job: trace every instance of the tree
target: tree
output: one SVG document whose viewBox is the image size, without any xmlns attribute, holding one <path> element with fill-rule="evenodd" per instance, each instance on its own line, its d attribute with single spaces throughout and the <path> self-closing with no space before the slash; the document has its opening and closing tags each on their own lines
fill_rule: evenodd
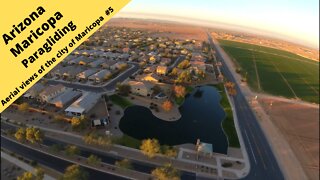
<svg viewBox="0 0 320 180">
<path fill-rule="evenodd" d="M 97 165 L 101 163 L 101 159 L 100 158 L 96 156 L 91 154 L 88 158 L 87 160 L 88 164 L 95 165 Z"/>
<path fill-rule="evenodd" d="M 173 68 L 170 74 L 168 75 L 173 76 L 177 76 L 178 74 L 178 69 L 177 68 Z"/>
<path fill-rule="evenodd" d="M 183 61 L 179 63 L 177 67 L 181 69 L 185 69 L 189 67 L 190 65 L 190 61 L 188 60 L 183 60 Z"/>
<path fill-rule="evenodd" d="M 149 158 L 153 158 L 156 154 L 157 153 L 160 151 L 160 145 L 157 139 L 145 139 L 147 140 L 143 140 L 141 145 L 140 148 L 140 149 L 144 155 L 148 156 Z"/>
<path fill-rule="evenodd" d="M 86 119 L 84 115 L 83 114 L 80 118 L 76 117 L 73 117 L 71 120 L 71 125 L 74 131 L 75 130 L 83 130 L 86 126 Z"/>
<path fill-rule="evenodd" d="M 238 93 L 237 92 L 235 88 L 230 89 L 228 91 L 229 95 L 234 96 Z"/>
<path fill-rule="evenodd" d="M 26 127 L 26 140 L 27 140 L 33 144 L 36 143 L 41 143 L 43 139 L 44 135 L 39 128 L 32 127 L 28 127 L 27 129 Z"/>
<path fill-rule="evenodd" d="M 206 76 L 205 72 L 203 70 L 199 69 L 197 72 L 197 75 L 199 79 L 204 79 Z"/>
<path fill-rule="evenodd" d="M 166 111 L 171 111 L 171 110 L 173 107 L 173 103 L 171 101 L 167 100 L 162 103 L 162 108 Z"/>
<path fill-rule="evenodd" d="M 23 112 L 28 110 L 29 108 L 29 104 L 25 102 L 23 103 L 19 105 L 18 104 L 18 109 L 19 111 L 23 111 Z"/>
<path fill-rule="evenodd" d="M 175 85 L 173 89 L 176 97 L 181 98 L 183 98 L 186 94 L 186 88 L 183 86 L 179 85 Z"/>
<path fill-rule="evenodd" d="M 128 96 L 131 90 L 131 86 L 128 84 L 122 84 L 118 83 L 117 86 L 117 90 L 119 94 L 124 96 Z"/>
<path fill-rule="evenodd" d="M 25 128 L 19 128 L 14 135 L 17 140 L 20 141 L 24 141 L 26 138 L 26 132 Z"/>
<path fill-rule="evenodd" d="M 66 155 L 70 156 L 79 155 L 80 153 L 80 151 L 78 147 L 73 145 L 68 145 L 65 150 Z"/>
<path fill-rule="evenodd" d="M 35 170 L 35 180 L 43 180 L 44 178 L 44 174 L 45 174 L 43 169 L 39 167 L 38 166 Z"/>
<path fill-rule="evenodd" d="M 60 178 L 63 180 L 87 180 L 88 178 L 88 173 L 82 169 L 79 165 L 74 165 L 76 164 L 69 166 L 68 166 L 65 171 L 62 177 Z"/>
<path fill-rule="evenodd" d="M 184 72 L 180 73 L 176 81 L 178 83 L 190 83 L 192 79 L 191 75 L 189 71 L 182 71 Z"/>
<path fill-rule="evenodd" d="M 99 145 L 105 147 L 106 147 L 112 144 L 112 141 L 110 137 L 104 136 L 99 135 L 95 133 L 91 133 L 86 135 L 83 137 L 83 139 L 86 144 L 95 145 Z"/>
<path fill-rule="evenodd" d="M 171 165 L 173 164 L 165 164 L 163 167 L 159 167 L 155 169 L 151 172 L 151 174 L 155 179 L 160 180 L 169 180 L 167 179 L 174 180 L 180 180 L 180 172 Z"/>
<path fill-rule="evenodd" d="M 118 161 L 115 162 L 115 166 L 120 167 L 118 168 L 128 169 L 132 169 L 133 168 L 131 163 L 130 160 L 125 158 L 125 159 Z"/>
<path fill-rule="evenodd" d="M 176 158 L 177 154 L 177 149 L 173 148 L 169 148 L 164 151 L 164 155 L 165 155 L 170 158 Z"/>
<path fill-rule="evenodd" d="M 24 172 L 22 175 L 17 177 L 17 180 L 34 180 L 34 175 L 30 172 Z"/>
<path fill-rule="evenodd" d="M 71 119 L 71 124 L 73 129 L 74 127 L 74 129 L 79 127 L 81 125 L 81 121 L 80 118 L 74 117 Z"/>
</svg>

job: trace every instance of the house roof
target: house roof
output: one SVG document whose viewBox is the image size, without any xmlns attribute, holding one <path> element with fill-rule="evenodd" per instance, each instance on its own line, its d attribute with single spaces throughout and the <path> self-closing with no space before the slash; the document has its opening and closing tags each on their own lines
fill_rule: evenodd
<svg viewBox="0 0 320 180">
<path fill-rule="evenodd" d="M 84 94 L 74 102 L 64 111 L 68 112 L 83 113 L 88 111 L 96 104 L 98 100 L 101 96 L 102 95 L 95 93 L 87 92 Z"/>
<path fill-rule="evenodd" d="M 89 63 L 90 66 L 95 67 L 96 67 L 105 62 L 105 60 L 103 59 L 99 59 L 94 61 Z"/>
<path fill-rule="evenodd" d="M 101 79 L 103 78 L 107 75 L 112 73 L 108 70 L 104 69 L 105 70 L 102 70 L 90 76 L 89 79 L 98 79 L 96 78 Z"/>
<path fill-rule="evenodd" d="M 57 84 L 59 85 L 47 86 L 40 94 L 40 96 L 48 96 L 54 93 L 63 89 L 64 88 L 66 87 L 61 84 Z"/>
<path fill-rule="evenodd" d="M 78 91 L 74 91 L 70 89 L 69 90 L 56 97 L 52 100 L 51 101 L 50 103 L 54 104 L 56 103 L 60 103 L 64 105 L 66 104 L 75 98 L 80 96 L 82 93 Z"/>
</svg>

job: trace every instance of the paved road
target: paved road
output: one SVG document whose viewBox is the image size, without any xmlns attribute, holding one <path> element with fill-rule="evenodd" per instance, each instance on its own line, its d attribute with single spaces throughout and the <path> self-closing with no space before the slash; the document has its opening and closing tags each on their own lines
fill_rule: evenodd
<svg viewBox="0 0 320 180">
<path fill-rule="evenodd" d="M 221 69 L 225 77 L 230 81 L 234 82 L 236 85 L 237 94 L 234 98 L 235 109 L 238 117 L 239 125 L 249 157 L 250 163 L 251 168 L 249 174 L 243 179 L 264 180 L 280 180 L 285 179 L 279 167 L 268 142 L 267 141 L 261 128 L 249 105 L 241 91 L 237 82 L 228 68 L 224 60 L 226 58 L 224 53 L 221 52 L 221 48 L 217 44 L 213 43 L 213 41 L 210 35 L 208 35 L 209 42 L 210 42 L 212 47 L 216 50 L 217 60 L 221 61 L 222 65 Z"/>
<path fill-rule="evenodd" d="M 80 150 L 80 156 L 88 158 L 92 153 L 100 158 L 101 158 L 102 162 L 109 164 L 114 165 L 115 161 L 124 159 L 122 157 L 115 155 L 108 154 L 97 151 L 91 149 L 78 146 Z M 152 164 L 147 163 L 133 160 L 131 160 L 134 170 L 141 172 L 147 173 L 151 173 L 151 172 L 156 166 Z M 62 141 L 55 139 L 47 137 L 45 137 L 44 141 L 43 139 L 43 144 L 47 146 L 50 146 L 54 144 L 59 144 L 63 146 L 65 146 L 70 145 Z M 197 178 L 196 177 L 195 173 L 188 172 L 184 171 L 181 171 L 181 179 L 186 180 L 194 180 Z M 16 130 L 17 129 L 13 126 L 6 123 L 1 123 L 1 129 L 5 130 L 6 129 L 12 129 Z M 55 166 L 57 166 L 57 165 L 51 165 L 53 166 L 48 166 L 50 167 L 57 170 Z M 31 159 L 37 160 L 38 162 L 42 164 L 38 159 L 30 158 Z M 12 145 L 12 143 L 19 145 L 17 143 L 10 141 Z M 21 146 L 25 149 L 30 149 L 23 146 Z M 24 153 L 19 151 L 17 154 Z M 60 166 L 60 162 L 58 162 L 58 166 L 59 166 Z M 2 145 L 2 147 L 7 148 L 7 147 Z M 1 141 L 2 143 L 2 139 L 5 139 L 1 137 Z M 23 155 L 25 154 L 20 154 Z M 34 155 L 33 153 L 32 156 Z M 46 165 L 48 164 L 43 164 Z"/>
<path fill-rule="evenodd" d="M 49 155 L 21 145 L 12 141 L 9 140 L 1 136 L 1 147 L 9 150 L 26 158 L 34 160 L 41 164 L 42 164 L 53 169 L 62 173 L 63 173 L 66 167 L 70 165 L 72 165 L 73 164 L 69 162 Z M 121 178 L 107 173 L 102 172 L 92 169 L 84 167 L 83 167 L 89 174 L 89 179 L 101 180 L 110 179 L 118 180 L 122 180 L 125 178 Z"/>
<path fill-rule="evenodd" d="M 129 63 L 132 65 L 132 69 L 130 66 L 129 70 L 125 71 L 125 72 L 120 74 L 120 75 L 113 79 L 105 85 L 100 87 L 96 87 L 88 85 L 83 84 L 76 84 L 68 82 L 64 82 L 52 80 L 48 80 L 48 84 L 54 85 L 58 84 L 62 84 L 67 87 L 72 88 L 88 91 L 100 93 L 108 91 L 111 91 L 115 89 L 116 85 L 118 82 L 122 82 L 131 75 L 139 70 L 139 65 L 135 63 Z"/>
<path fill-rule="evenodd" d="M 168 72 L 172 71 L 172 69 L 176 67 L 181 61 L 185 59 L 185 56 L 179 56 L 175 61 L 173 64 L 168 67 Z"/>
</svg>

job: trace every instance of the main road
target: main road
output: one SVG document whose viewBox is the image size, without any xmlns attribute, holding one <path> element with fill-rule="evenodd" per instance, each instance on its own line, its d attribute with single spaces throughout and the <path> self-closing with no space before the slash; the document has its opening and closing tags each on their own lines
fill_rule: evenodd
<svg viewBox="0 0 320 180">
<path fill-rule="evenodd" d="M 26 146 L 23 146 L 9 139 L 4 137 L 1 134 L 1 147 L 21 155 L 30 159 L 35 160 L 42 164 L 54 169 L 62 173 L 66 167 L 72 164 L 65 160 L 60 159 L 54 156 L 43 153 Z M 80 156 L 87 158 L 92 154 L 98 156 L 102 162 L 107 164 L 114 165 L 116 161 L 124 159 L 117 155 L 109 154 L 98 151 L 80 146 L 78 146 L 80 152 Z M 135 160 L 131 160 L 132 164 L 134 170 L 145 173 L 150 174 L 152 170 L 156 168 L 156 165 Z M 93 169 L 85 168 L 90 174 L 90 179 L 125 179 L 120 177 L 110 174 L 106 172 L 101 172 Z M 46 146 L 51 146 L 55 144 L 59 144 L 63 147 L 70 145 L 62 141 L 48 137 L 45 137 L 42 144 Z M 188 180 L 196 180 L 196 174 L 191 172 L 181 171 L 181 179 Z M 5 123 L 1 122 L 1 130 L 16 130 L 16 127 Z"/>
<path fill-rule="evenodd" d="M 219 44 L 213 42 L 212 38 L 208 33 L 208 39 L 211 46 L 216 52 L 216 56 L 218 61 L 222 63 L 221 69 L 225 77 L 230 81 L 235 83 L 235 87 L 237 91 L 237 95 L 233 97 L 235 109 L 238 119 L 239 127 L 242 134 L 245 146 L 248 153 L 250 164 L 250 171 L 248 175 L 242 179 L 263 180 L 280 180 L 285 179 L 278 165 L 274 155 L 268 142 L 259 124 L 257 119 L 249 105 L 244 95 L 241 90 L 239 85 L 225 62 L 225 58 L 229 58 L 223 51 Z"/>
</svg>

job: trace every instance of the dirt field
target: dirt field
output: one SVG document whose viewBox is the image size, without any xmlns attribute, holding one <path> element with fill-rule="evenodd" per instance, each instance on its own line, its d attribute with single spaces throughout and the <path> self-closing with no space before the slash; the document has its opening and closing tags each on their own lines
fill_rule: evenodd
<svg viewBox="0 0 320 180">
<path fill-rule="evenodd" d="M 157 36 L 166 37 L 176 39 L 188 39 L 203 40 L 207 40 L 207 35 L 205 31 L 205 28 L 178 23 L 174 23 L 159 21 L 142 20 L 134 19 L 114 19 L 112 20 L 108 21 L 107 26 L 118 27 L 122 27 L 140 29 L 149 30 L 155 32 L 159 32 L 153 35 Z"/>
<path fill-rule="evenodd" d="M 301 163 L 308 177 L 313 180 L 319 180 L 319 107 L 315 107 L 294 103 L 285 102 L 278 99 L 270 98 L 260 98 L 260 102 L 263 106 L 268 114 L 270 115 L 271 119 L 275 125 L 285 137 L 298 159 Z M 269 105 L 272 101 L 272 106 Z"/>
</svg>

